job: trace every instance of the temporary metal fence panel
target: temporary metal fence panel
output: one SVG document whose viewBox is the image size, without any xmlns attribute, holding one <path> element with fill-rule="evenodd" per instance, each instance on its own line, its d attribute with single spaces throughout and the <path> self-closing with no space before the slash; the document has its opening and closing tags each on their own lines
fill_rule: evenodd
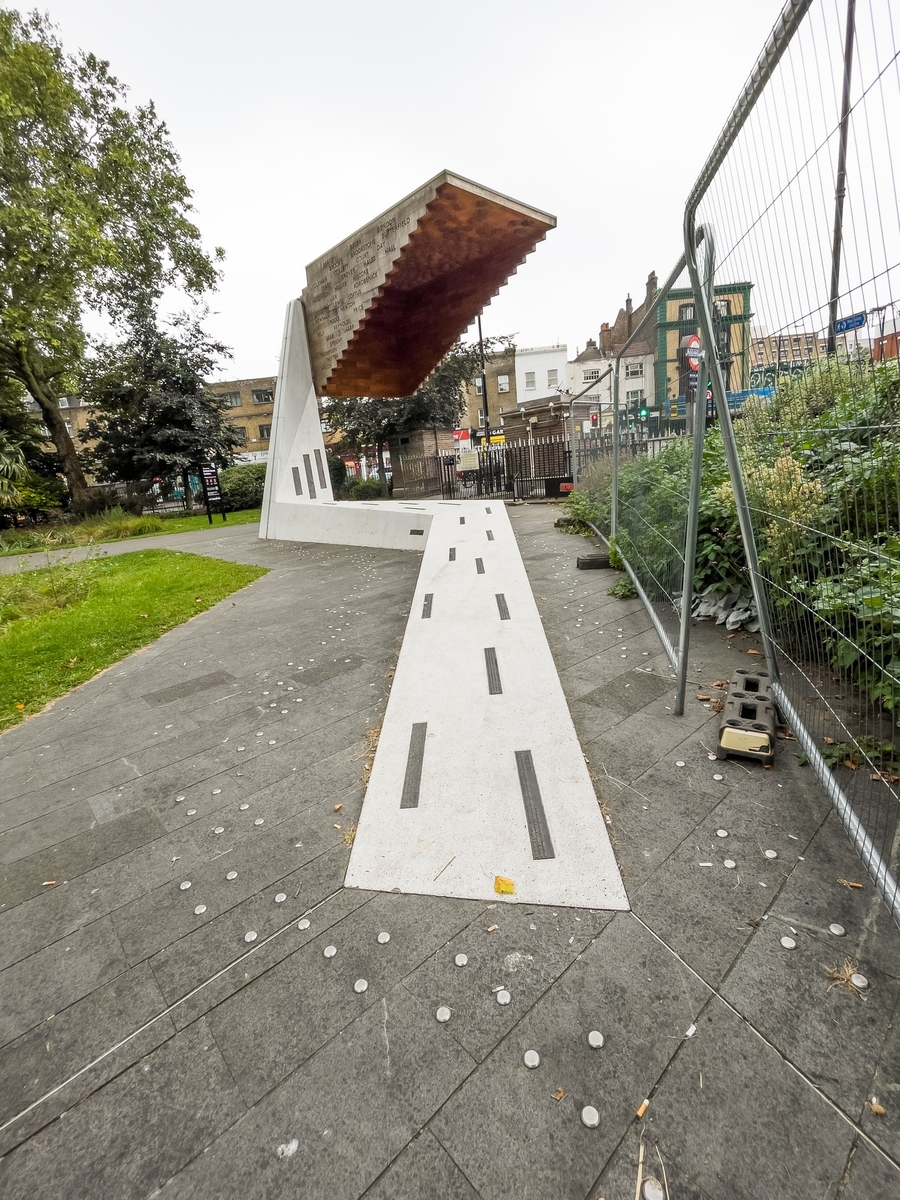
<svg viewBox="0 0 900 1200">
<path fill-rule="evenodd" d="M 704 584 L 757 609 L 777 701 L 898 923 L 900 904 L 896 881 L 900 836 L 900 461 L 900 379 L 897 318 L 900 305 L 900 223 L 893 146 L 900 123 L 899 46 L 891 0 L 802 0 L 788 4 L 688 202 L 686 236 L 702 223 L 714 229 L 718 248 L 714 303 L 700 306 L 697 326 L 719 360 L 711 375 L 720 427 L 709 437 L 699 561 Z M 738 413 L 731 413 L 726 392 L 746 392 Z M 745 556 L 731 552 L 743 540 Z"/>
</svg>

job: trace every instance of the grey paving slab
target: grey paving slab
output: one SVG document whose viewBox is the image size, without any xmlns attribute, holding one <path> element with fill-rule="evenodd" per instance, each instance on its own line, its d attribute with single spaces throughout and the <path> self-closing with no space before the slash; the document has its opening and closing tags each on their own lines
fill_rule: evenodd
<svg viewBox="0 0 900 1200">
<path fill-rule="evenodd" d="M 121 946 L 109 918 L 104 918 L 0 972 L 0 1045 L 4 1045 L 90 993 L 123 972 L 126 964 Z"/>
<path fill-rule="evenodd" d="M 244 1112 L 244 1105 L 204 1021 L 178 1034 L 0 1161 L 0 1187 L 6 1200 L 65 1197 L 69 1200 L 117 1200 L 148 1195 L 162 1185 Z"/>
<path fill-rule="evenodd" d="M 367 1200 L 478 1200 L 478 1194 L 444 1149 L 427 1129 L 414 1138 L 388 1168 L 364 1194 Z"/>
<path fill-rule="evenodd" d="M 452 1015 L 448 1028 L 472 1056 L 482 1062 L 609 922 L 611 913 L 592 913 L 587 910 L 499 904 L 488 908 L 404 981 L 406 988 L 433 1011 L 442 1005 L 450 1008 Z M 504 988 L 511 997 L 508 1005 L 497 1003 L 497 989 Z M 463 968 L 455 965 L 455 957 L 463 953 L 469 961 Z"/>
<path fill-rule="evenodd" d="M 869 1084 L 866 1102 L 858 1116 L 861 1129 L 895 1162 L 900 1164 L 900 1107 L 897 1103 L 897 1082 L 900 1077 L 900 1039 L 898 1027 L 900 1008 L 899 1004 L 894 1010 L 883 1039 L 877 1038 L 878 1063 Z M 870 1106 L 871 1101 L 876 1101 L 885 1109 L 884 1113 L 875 1113 Z"/>
<path fill-rule="evenodd" d="M 662 1191 L 655 1194 L 664 1195 L 664 1180 L 670 1184 L 670 1196 L 679 1200 L 714 1200 L 713 1196 L 701 1189 L 681 1166 L 668 1155 L 663 1154 L 656 1139 L 644 1139 L 643 1122 L 636 1120 L 605 1165 L 601 1174 L 587 1194 L 590 1200 L 621 1197 L 625 1200 L 632 1200 L 635 1194 L 638 1178 L 658 1184 Z M 641 1148 L 642 1142 L 644 1154 L 641 1161 Z"/>
<path fill-rule="evenodd" d="M 4 1047 L 0 1094 L 0 1154 L 4 1154 L 152 1050 L 175 1033 L 169 1017 L 157 1019 L 166 1006 L 148 965 L 142 964 L 116 978 Z M 86 1065 L 100 1061 L 85 1071 Z"/>
<path fill-rule="evenodd" d="M 665 1070 L 709 993 L 627 914 L 618 914 L 550 991 L 519 1022 L 512 1033 L 434 1118 L 429 1127 L 485 1200 L 530 1194 L 582 1200 L 635 1117 L 635 1112 Z M 600 1116 L 599 1128 L 587 1129 L 580 1118 L 583 1106 L 594 1105 Z M 542 1061 L 537 1069 L 527 1070 L 522 1059 L 529 1048 L 537 1051 Z M 604 1047 L 592 1050 L 587 1039 L 592 1029 L 604 1033 Z"/>
<path fill-rule="evenodd" d="M 395 988 L 369 1007 L 249 1112 L 247 1118 L 212 1144 L 206 1154 L 175 1176 L 161 1194 L 166 1198 L 273 1200 L 301 1195 L 339 1200 L 355 1200 L 381 1174 L 474 1067 L 471 1059 L 423 1007 L 401 988 Z"/>
<path fill-rule="evenodd" d="M 781 1055 L 714 999 L 697 1022 L 697 1034 L 683 1043 L 675 1059 L 651 1097 L 645 1120 L 647 1137 L 657 1138 L 663 1154 L 681 1163 L 680 1175 L 669 1183 L 677 1189 L 684 1177 L 716 1200 L 757 1200 L 761 1197 L 834 1197 L 855 1135 L 853 1128 L 786 1063 Z"/>
<path fill-rule="evenodd" d="M 113 911 L 112 918 L 129 962 L 138 962 L 200 928 L 206 928 L 210 944 L 216 940 L 207 927 L 227 915 L 229 925 L 244 924 L 243 905 L 279 881 L 285 881 L 284 891 L 296 891 L 300 882 L 293 878 L 300 867 L 323 852 L 322 842 L 304 822 L 295 820 L 269 831 L 255 825 L 251 815 L 240 813 L 247 827 L 233 836 L 220 835 L 218 852 L 172 876 L 171 880 Z M 281 923 L 281 915 L 273 908 L 270 920 Z M 198 916 L 193 911 L 200 904 L 206 905 L 206 912 Z M 229 882 L 226 874 L 237 871 L 237 878 Z M 190 883 L 190 888 L 182 889 L 182 883 Z"/>
<path fill-rule="evenodd" d="M 26 856 L 22 856 L 0 869 L 0 903 L 6 908 L 40 893 L 50 881 L 60 884 L 156 839 L 165 832 L 154 813 L 142 809 L 98 826 L 92 817 L 92 827 Z M 15 830 L 17 835 L 27 838 L 27 834 Z"/>
<path fill-rule="evenodd" d="M 843 965 L 845 946 L 826 930 L 814 931 L 791 925 L 789 919 L 770 914 L 758 929 L 721 989 L 726 999 L 854 1120 L 860 1117 L 882 1049 L 885 1028 L 890 1022 L 900 994 L 900 981 L 882 973 L 868 960 L 860 966 L 872 985 L 864 997 L 848 987 L 831 985 L 826 970 Z M 785 949 L 779 940 L 787 935 L 796 943 L 793 949 Z"/>
<path fill-rule="evenodd" d="M 482 905 L 473 901 L 449 902 L 440 898 L 380 894 L 321 934 L 210 1013 L 211 1026 L 245 1098 L 254 1102 L 360 1014 L 377 1003 L 403 978 L 475 917 Z M 359 995 L 353 988 L 360 977 L 368 982 L 368 989 Z M 384 946 L 377 942 L 378 932 L 389 932 L 392 940 Z M 338 953 L 327 959 L 323 952 L 331 944 Z M 282 1015 L 274 1025 L 269 1015 L 274 1011 Z"/>
<path fill-rule="evenodd" d="M 877 1197 L 891 1198 L 900 1195 L 900 1166 L 886 1158 L 862 1139 L 859 1139 L 853 1150 L 847 1169 L 846 1181 L 840 1194 L 840 1200 L 873 1200 Z"/>
</svg>

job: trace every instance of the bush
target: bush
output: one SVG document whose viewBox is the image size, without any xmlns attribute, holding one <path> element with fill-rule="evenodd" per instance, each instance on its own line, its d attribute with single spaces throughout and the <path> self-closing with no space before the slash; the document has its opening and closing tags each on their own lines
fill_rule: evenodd
<svg viewBox="0 0 900 1200">
<path fill-rule="evenodd" d="M 121 506 L 114 506 L 95 516 L 87 518 L 73 529 L 75 540 L 81 542 L 92 540 L 105 540 L 126 538 L 159 532 L 164 528 L 162 521 L 154 516 L 135 517 L 126 512 Z"/>
<path fill-rule="evenodd" d="M 375 477 L 364 480 L 357 478 L 352 480 L 345 486 L 343 495 L 345 499 L 358 501 L 363 500 L 373 500 L 382 498 L 380 481 Z"/>
<path fill-rule="evenodd" d="M 262 504 L 266 474 L 266 463 L 251 463 L 228 468 L 221 472 L 219 476 L 221 493 L 225 510 L 230 511 L 259 508 Z"/>
</svg>

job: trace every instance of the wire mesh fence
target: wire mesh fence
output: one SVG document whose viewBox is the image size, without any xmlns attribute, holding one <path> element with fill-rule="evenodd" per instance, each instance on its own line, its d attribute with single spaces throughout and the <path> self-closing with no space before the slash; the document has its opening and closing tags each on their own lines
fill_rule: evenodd
<svg viewBox="0 0 900 1200">
<path fill-rule="evenodd" d="M 738 312 L 712 311 L 720 379 L 713 379 L 722 426 L 708 438 L 697 572 L 716 595 L 739 592 L 742 606 L 757 605 L 779 702 L 892 910 L 900 918 L 896 884 L 900 768 L 900 482 L 900 387 L 896 320 L 900 298 L 900 221 L 891 135 L 900 125 L 898 42 L 890 0 L 807 0 L 785 5 L 780 42 L 775 36 L 689 202 L 689 218 L 716 230 L 716 296 L 722 280 L 735 281 L 733 300 L 748 313 L 740 336 L 720 341 L 720 331 Z M 722 404 L 729 377 L 747 379 L 744 401 L 730 419 Z M 727 547 L 743 548 L 739 562 Z"/>
</svg>

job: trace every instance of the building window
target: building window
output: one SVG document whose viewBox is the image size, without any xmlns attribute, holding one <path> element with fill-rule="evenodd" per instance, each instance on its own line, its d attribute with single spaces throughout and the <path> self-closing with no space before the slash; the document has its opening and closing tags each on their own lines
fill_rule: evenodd
<svg viewBox="0 0 900 1200">
<path fill-rule="evenodd" d="M 625 378 L 642 378 L 644 374 L 644 364 L 641 362 L 631 362 L 626 363 L 625 374 Z"/>
<path fill-rule="evenodd" d="M 718 299 L 714 301 L 714 312 L 716 316 L 723 317 L 727 317 L 731 315 L 731 299 Z"/>
<path fill-rule="evenodd" d="M 482 409 L 478 409 L 477 416 L 478 416 L 478 420 L 481 421 L 484 419 L 484 410 Z"/>
<path fill-rule="evenodd" d="M 695 321 L 695 307 L 693 303 L 679 305 L 678 312 L 678 321 L 682 323 Z"/>
<path fill-rule="evenodd" d="M 259 437 L 263 440 L 268 440 L 271 436 L 271 424 L 261 425 L 259 427 Z"/>
<path fill-rule="evenodd" d="M 62 397 L 58 399 L 58 406 L 60 409 L 69 407 L 69 399 L 66 397 Z"/>
<path fill-rule="evenodd" d="M 642 402 L 645 397 L 644 389 L 638 389 L 636 390 L 630 390 L 626 391 L 626 401 L 628 404 Z"/>
<path fill-rule="evenodd" d="M 598 368 L 594 368 L 590 369 L 583 370 L 583 382 L 590 382 L 599 380 L 600 372 Z"/>
<path fill-rule="evenodd" d="M 509 376 L 505 374 L 497 376 L 498 389 L 498 393 L 503 394 L 509 392 Z"/>
<path fill-rule="evenodd" d="M 269 389 L 252 390 L 253 401 L 255 405 L 271 404 L 273 401 L 273 392 Z"/>
<path fill-rule="evenodd" d="M 475 382 L 475 388 L 477 396 L 481 396 L 483 391 L 482 387 L 483 381 L 482 377 L 478 377 Z"/>
<path fill-rule="evenodd" d="M 533 372 L 525 372 L 525 390 L 536 390 L 536 373 L 532 371 Z"/>
<path fill-rule="evenodd" d="M 221 393 L 220 398 L 227 407 L 241 407 L 241 397 L 239 392 L 228 392 L 226 393 Z"/>
<path fill-rule="evenodd" d="M 547 388 L 556 388 L 558 385 L 558 369 L 549 369 L 547 372 Z"/>
<path fill-rule="evenodd" d="M 234 432 L 241 440 L 246 441 L 247 430 L 245 426 L 236 426 L 236 425 L 232 427 Z"/>
<path fill-rule="evenodd" d="M 67 432 L 71 437 L 73 429 L 71 422 L 65 420 L 64 425 Z"/>
</svg>

